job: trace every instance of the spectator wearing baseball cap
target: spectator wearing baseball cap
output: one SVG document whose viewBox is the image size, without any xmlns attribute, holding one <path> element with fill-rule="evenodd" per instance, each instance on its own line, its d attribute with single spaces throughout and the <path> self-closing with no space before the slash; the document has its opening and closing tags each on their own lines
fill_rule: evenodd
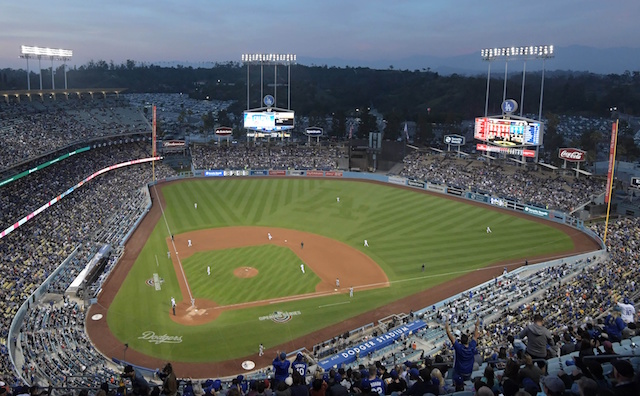
<svg viewBox="0 0 640 396">
<path fill-rule="evenodd" d="M 563 381 L 556 375 L 549 375 L 542 380 L 543 386 L 543 390 L 546 396 L 559 396 L 564 395 L 565 389 L 565 385 Z"/>
<path fill-rule="evenodd" d="M 616 382 L 613 388 L 613 391 L 616 396 L 635 396 L 640 395 L 640 385 L 634 381 L 634 368 L 628 360 L 616 360 L 612 362 L 613 368 L 613 376 Z"/>
<path fill-rule="evenodd" d="M 398 373 L 395 369 L 390 371 L 390 381 L 387 385 L 386 390 L 386 394 L 389 395 L 394 392 L 399 393 L 404 393 L 407 389 L 407 384 L 404 378 L 401 378 Z"/>
<path fill-rule="evenodd" d="M 286 352 L 278 352 L 275 358 L 272 363 L 274 372 L 274 378 L 273 385 L 277 390 L 277 383 L 285 380 L 289 376 L 289 372 L 290 362 L 286 358 Z"/>
<path fill-rule="evenodd" d="M 470 379 L 474 364 L 475 356 L 477 353 L 477 341 L 479 334 L 479 319 L 477 319 L 471 341 L 466 334 L 462 334 L 459 341 L 456 339 L 452 333 L 448 322 L 445 322 L 445 329 L 448 337 L 452 344 L 455 353 L 454 360 L 454 375 L 460 375 L 466 380 Z"/>
</svg>

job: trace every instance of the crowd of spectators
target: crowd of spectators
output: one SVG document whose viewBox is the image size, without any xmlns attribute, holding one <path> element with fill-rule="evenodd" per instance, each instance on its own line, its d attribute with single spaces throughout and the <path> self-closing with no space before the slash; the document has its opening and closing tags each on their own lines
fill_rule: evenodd
<svg viewBox="0 0 640 396">
<path fill-rule="evenodd" d="M 335 146 L 321 146 L 317 145 L 311 146 L 285 145 L 273 144 L 275 145 L 233 145 L 229 146 L 223 145 L 194 145 L 191 149 L 193 169 L 200 169 L 294 169 L 307 170 L 311 169 L 326 170 L 338 169 L 338 159 L 346 156 L 345 149 Z"/>
<path fill-rule="evenodd" d="M 579 178 L 556 175 L 551 175 L 505 165 L 489 165 L 486 161 L 472 160 L 464 160 L 414 151 L 403 159 L 404 165 L 400 175 L 439 184 L 443 184 L 479 192 L 491 193 L 498 196 L 516 201 L 553 209 L 569 212 L 579 205 L 589 202 L 592 197 L 602 194 L 605 189 L 603 181 L 592 178 L 583 177 Z"/>
<path fill-rule="evenodd" d="M 53 343 L 48 346 L 38 343 L 33 351 L 27 342 L 22 350 L 31 359 L 22 367 L 13 368 L 8 359 L 9 342 L 17 343 L 17 338 L 9 339 L 9 326 L 18 308 L 26 302 L 31 310 L 24 323 L 29 327 L 30 319 L 37 318 L 41 309 L 31 305 L 27 299 L 76 248 L 77 253 L 66 268 L 50 283 L 47 292 L 61 295 L 86 264 L 101 244 L 113 244 L 117 258 L 120 242 L 150 202 L 148 192 L 142 187 L 152 179 L 151 164 L 137 164 L 108 172 L 86 183 L 0 240 L 0 265 L 4 275 L 0 298 L 4 303 L 0 311 L 0 320 L 2 324 L 0 354 L 0 377 L 11 382 L 15 381 L 14 368 L 35 379 L 56 378 L 48 369 L 56 368 L 64 373 L 66 379 L 77 368 L 82 373 L 102 373 L 103 361 L 98 365 L 97 370 L 92 370 L 87 357 L 100 355 L 89 349 L 84 355 L 74 354 L 79 349 L 67 349 L 68 354 L 54 353 L 57 344 L 51 335 L 60 334 L 86 348 L 90 345 L 82 328 L 82 322 L 75 321 L 68 333 L 65 329 L 48 330 L 47 339 Z M 66 191 L 93 173 L 107 166 L 130 160 L 150 157 L 149 143 L 126 139 L 98 145 L 85 152 L 74 155 L 1 187 L 0 192 L 0 228 L 4 229 Z M 36 119 L 47 137 L 51 137 L 49 151 L 54 143 L 64 147 L 69 139 L 119 135 L 140 121 L 141 116 L 127 107 L 108 108 L 71 100 L 63 106 L 53 103 L 3 104 L 3 126 L 28 123 Z M 2 159 L 10 158 L 14 161 L 40 155 L 45 148 L 31 142 L 29 150 L 13 152 L 19 156 L 0 155 Z M 58 117 L 76 120 L 69 136 L 50 125 L 66 128 Z M 174 171 L 160 163 L 156 165 L 156 177 L 163 178 L 175 175 Z M 31 169 L 45 159 L 41 157 L 25 165 Z M 49 348 L 50 354 L 41 354 L 43 347 Z M 5 149 L 12 148 L 11 144 L 2 144 Z M 73 315 L 80 315 L 76 306 Z M 14 112 L 23 113 L 19 118 Z"/>
<path fill-rule="evenodd" d="M 122 98 L 111 97 L 90 100 L 83 98 L 71 98 L 67 100 L 49 100 L 0 103 L 0 171 L 26 160 L 34 159 L 46 153 L 66 147 L 75 142 L 81 142 L 100 137 L 146 132 L 150 131 L 149 125 L 140 111 L 129 106 L 127 101 Z"/>
</svg>

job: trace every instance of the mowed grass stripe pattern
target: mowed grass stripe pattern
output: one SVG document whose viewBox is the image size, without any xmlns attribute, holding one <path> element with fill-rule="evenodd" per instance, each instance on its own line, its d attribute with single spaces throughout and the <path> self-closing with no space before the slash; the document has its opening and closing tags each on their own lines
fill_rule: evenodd
<svg viewBox="0 0 640 396">
<path fill-rule="evenodd" d="M 321 281 L 307 266 L 303 275 L 300 266 L 302 262 L 289 248 L 272 245 L 257 246 L 199 252 L 186 259 L 182 263 L 194 297 L 211 300 L 220 305 L 228 305 L 254 301 L 259 301 L 315 292 L 315 285 Z M 234 275 L 234 270 L 238 269 L 242 270 L 248 266 L 257 270 L 259 275 L 249 278 L 242 278 Z M 282 283 L 282 279 L 296 280 Z M 207 267 L 211 268 L 208 276 Z"/>
<path fill-rule="evenodd" d="M 136 349 L 154 356 L 177 361 L 220 361 L 256 353 L 259 341 L 267 347 L 276 346 L 464 274 L 506 259 L 524 259 L 531 256 L 570 250 L 573 246 L 571 239 L 560 231 L 544 224 L 482 207 L 474 206 L 441 197 L 381 184 L 343 180 L 265 177 L 252 179 L 236 178 L 190 180 L 161 186 L 166 202 L 165 212 L 171 232 L 175 234 L 205 228 L 254 225 L 295 229 L 321 235 L 338 240 L 364 252 L 379 264 L 391 281 L 390 287 L 357 292 L 353 300 L 343 294 L 224 312 L 213 322 L 198 326 L 181 326 L 168 318 L 171 297 L 181 298 L 177 277 L 170 260 L 166 258 L 166 239 L 169 235 L 163 220 L 158 223 L 111 306 L 108 317 L 109 325 L 116 336 Z M 258 247 L 245 250 L 204 252 L 183 261 L 186 276 L 196 298 L 209 298 L 220 304 L 266 298 L 273 289 L 286 288 L 282 293 L 300 294 L 312 289 L 317 281 L 301 284 L 300 259 L 287 257 Z M 216 276 L 227 276 L 232 267 L 248 263 L 269 277 L 255 277 L 255 287 L 248 287 L 239 279 L 235 286 L 230 286 L 231 279 L 211 288 Z M 183 335 L 183 343 L 174 345 L 152 345 L 137 338 L 148 329 L 158 334 Z M 285 325 L 257 319 L 278 310 L 302 312 Z M 164 280 L 160 292 L 144 284 L 156 271 Z M 211 262 L 213 280 L 207 280 L 206 267 Z M 370 247 L 363 247 L 363 239 L 368 239 Z M 492 234 L 486 234 L 486 226 L 491 226 Z M 283 273 L 282 262 L 289 263 Z M 276 288 L 270 281 L 277 279 Z M 420 271 L 425 262 L 426 272 Z"/>
</svg>

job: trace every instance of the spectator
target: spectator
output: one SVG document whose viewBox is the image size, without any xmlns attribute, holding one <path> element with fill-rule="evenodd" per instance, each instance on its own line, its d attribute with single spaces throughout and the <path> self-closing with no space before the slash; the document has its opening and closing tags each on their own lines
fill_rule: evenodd
<svg viewBox="0 0 640 396">
<path fill-rule="evenodd" d="M 528 326 L 520 332 L 519 337 L 521 339 L 527 339 L 527 343 L 526 352 L 534 359 L 547 359 L 547 344 L 552 341 L 552 337 L 551 333 L 544 325 L 544 320 L 541 314 L 535 314 L 533 318 L 533 323 Z"/>
<path fill-rule="evenodd" d="M 469 340 L 468 334 L 462 334 L 459 341 L 454 336 L 452 333 L 448 322 L 445 322 L 445 328 L 447 335 L 453 346 L 455 354 L 454 363 L 454 376 L 459 375 L 466 380 L 470 379 L 474 363 L 474 357 L 477 352 L 476 348 L 479 331 L 479 319 L 477 319 L 471 340 Z"/>
</svg>

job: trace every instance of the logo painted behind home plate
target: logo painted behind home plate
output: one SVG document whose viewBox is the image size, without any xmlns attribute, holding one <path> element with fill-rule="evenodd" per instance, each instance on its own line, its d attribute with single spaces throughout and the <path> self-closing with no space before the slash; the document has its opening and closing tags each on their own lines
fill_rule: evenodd
<svg viewBox="0 0 640 396">
<path fill-rule="evenodd" d="M 301 315 L 301 311 L 276 311 L 272 314 L 268 315 L 259 317 L 259 321 L 267 320 L 271 320 L 276 323 L 285 323 L 291 320 L 293 316 Z"/>
</svg>

